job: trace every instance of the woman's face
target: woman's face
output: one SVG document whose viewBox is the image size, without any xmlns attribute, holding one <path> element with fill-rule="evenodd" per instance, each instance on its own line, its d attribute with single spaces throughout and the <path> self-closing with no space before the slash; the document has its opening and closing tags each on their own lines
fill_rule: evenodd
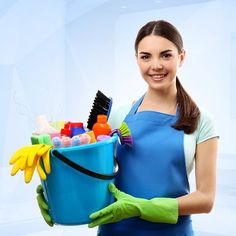
<svg viewBox="0 0 236 236">
<path fill-rule="evenodd" d="M 153 35 L 150 35 L 145 37 L 140 41 L 138 45 L 137 55 L 137 62 L 141 72 L 142 76 L 147 83 L 150 89 L 159 90 L 165 90 L 171 88 L 171 86 L 175 86 L 177 70 L 182 64 L 184 60 L 185 52 L 179 53 L 176 46 L 170 41 L 162 37 Z"/>
</svg>

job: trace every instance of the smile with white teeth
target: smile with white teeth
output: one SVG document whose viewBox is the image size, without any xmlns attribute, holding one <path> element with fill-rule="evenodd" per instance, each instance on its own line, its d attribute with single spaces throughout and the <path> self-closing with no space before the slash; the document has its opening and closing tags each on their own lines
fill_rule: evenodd
<svg viewBox="0 0 236 236">
<path fill-rule="evenodd" d="M 151 78 L 155 80 L 160 80 L 164 78 L 167 74 L 154 74 L 149 76 L 153 77 Z"/>
</svg>

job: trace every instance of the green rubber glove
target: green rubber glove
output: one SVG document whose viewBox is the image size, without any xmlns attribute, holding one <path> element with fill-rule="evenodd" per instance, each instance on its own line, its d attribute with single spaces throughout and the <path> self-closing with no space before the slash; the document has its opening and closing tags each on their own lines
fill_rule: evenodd
<svg viewBox="0 0 236 236">
<path fill-rule="evenodd" d="M 48 225 L 52 227 L 54 224 L 54 222 L 52 220 L 51 216 L 50 216 L 48 211 L 49 209 L 48 205 L 44 197 L 43 193 L 43 189 L 42 185 L 38 185 L 37 190 L 36 188 L 37 195 L 37 199 L 38 205 L 40 209 L 42 215 L 45 221 Z"/>
<path fill-rule="evenodd" d="M 121 220 L 132 217 L 139 217 L 142 219 L 152 222 L 176 224 L 178 220 L 178 203 L 176 199 L 172 198 L 154 198 L 149 200 L 141 198 L 137 198 L 123 192 L 117 189 L 114 184 L 109 184 L 109 190 L 117 200 L 117 201 L 106 207 L 98 211 L 91 214 L 90 217 L 93 221 L 87 226 L 91 228 L 103 224 L 120 221 Z"/>
</svg>

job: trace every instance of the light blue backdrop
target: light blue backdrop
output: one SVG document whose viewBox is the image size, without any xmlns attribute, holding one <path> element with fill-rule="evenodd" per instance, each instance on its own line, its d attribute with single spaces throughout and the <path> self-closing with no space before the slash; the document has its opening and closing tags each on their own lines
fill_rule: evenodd
<svg viewBox="0 0 236 236">
<path fill-rule="evenodd" d="M 35 200 L 35 189 L 39 182 L 36 174 L 30 184 L 26 185 L 21 174 L 11 178 L 10 173 L 9 159 L 16 149 L 30 143 L 29 137 L 36 126 L 36 117 L 41 114 L 47 115 L 48 120 L 61 120 L 82 121 L 86 123 L 95 93 L 99 89 L 114 99 L 114 107 L 138 98 L 145 90 L 145 86 L 139 74 L 134 55 L 133 44 L 138 29 L 149 20 L 160 19 L 165 19 L 170 21 L 179 28 L 183 36 L 187 53 L 186 61 L 179 76 L 183 84 L 199 105 L 203 106 L 215 116 L 219 132 L 221 137 L 217 173 L 218 180 L 216 201 L 214 209 L 209 215 L 202 214 L 193 217 L 196 236 L 215 235 L 223 236 L 236 235 L 235 223 L 236 219 L 236 147 L 234 143 L 236 130 L 236 92 L 236 63 L 235 59 L 236 51 L 236 4 L 234 0 L 196 1 L 179 0 L 157 1 L 145 0 L 141 1 L 101 0 L 78 1 L 74 0 L 51 0 L 47 1 L 33 0 L 1 0 L 0 5 L 0 100 L 1 114 L 0 119 L 1 129 L 0 144 L 0 236 L 25 236 L 96 235 L 96 229 L 88 229 L 86 225 L 69 227 L 61 226 L 49 228 L 42 219 Z M 191 177 L 193 189 L 195 183 Z"/>
</svg>

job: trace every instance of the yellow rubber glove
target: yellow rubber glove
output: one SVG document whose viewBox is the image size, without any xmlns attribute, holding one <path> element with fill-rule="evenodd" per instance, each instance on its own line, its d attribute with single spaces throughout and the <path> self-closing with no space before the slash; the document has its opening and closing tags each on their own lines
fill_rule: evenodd
<svg viewBox="0 0 236 236">
<path fill-rule="evenodd" d="M 47 179 L 46 178 L 46 174 L 49 174 L 51 170 L 50 165 L 50 151 L 53 147 L 52 145 L 40 144 L 33 144 L 35 145 L 26 146 L 19 149 L 14 153 L 9 162 L 13 166 L 11 172 L 12 176 L 16 175 L 19 170 L 20 170 L 24 171 L 24 175 L 25 183 L 29 183 L 31 180 L 33 176 L 35 170 L 36 168 L 39 175 L 39 177 L 43 180 Z M 40 165 L 43 165 L 40 163 L 43 163 L 44 168 Z"/>
<path fill-rule="evenodd" d="M 115 222 L 128 218 L 135 217 L 139 217 L 143 219 L 151 222 L 168 223 L 173 224 L 177 223 L 178 217 L 178 203 L 176 199 L 172 198 L 154 198 L 149 200 L 141 198 L 137 198 L 123 192 L 117 189 L 114 184 L 109 184 L 109 190 L 117 200 L 116 202 L 96 212 L 91 214 L 90 217 L 93 221 L 87 227 L 94 227 L 99 225 L 104 224 Z"/>
</svg>

